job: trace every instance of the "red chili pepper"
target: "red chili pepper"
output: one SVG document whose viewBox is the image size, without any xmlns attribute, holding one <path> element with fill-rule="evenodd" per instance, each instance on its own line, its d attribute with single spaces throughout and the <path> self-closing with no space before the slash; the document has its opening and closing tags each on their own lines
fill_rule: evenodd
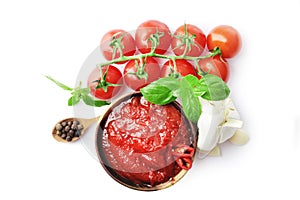
<svg viewBox="0 0 300 200">
<path fill-rule="evenodd" d="M 176 161 L 176 162 L 179 166 L 181 168 L 185 170 L 187 170 L 191 169 L 192 165 L 192 159 L 190 158 L 178 158 Z"/>
<path fill-rule="evenodd" d="M 181 144 L 183 145 L 178 145 L 174 150 L 173 154 L 176 159 L 176 163 L 180 166 L 179 167 L 185 170 L 189 170 L 192 166 L 192 158 L 194 154 L 194 148 L 187 145 Z"/>
<path fill-rule="evenodd" d="M 179 157 L 192 157 L 194 154 L 194 148 L 187 145 L 181 144 L 183 145 L 178 145 L 174 150 L 173 155 Z"/>
</svg>

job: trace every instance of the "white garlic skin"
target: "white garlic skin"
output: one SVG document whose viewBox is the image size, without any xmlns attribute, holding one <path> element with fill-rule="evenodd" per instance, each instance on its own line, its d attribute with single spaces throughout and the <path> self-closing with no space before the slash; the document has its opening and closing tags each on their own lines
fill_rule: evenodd
<svg viewBox="0 0 300 200">
<path fill-rule="evenodd" d="M 236 130 L 242 127 L 243 123 L 240 119 L 240 116 L 233 104 L 232 100 L 229 98 L 219 101 L 209 101 L 199 98 L 200 102 L 202 106 L 202 113 L 199 120 L 197 124 L 199 133 L 197 146 L 200 151 L 209 152 L 215 148 L 217 144 L 225 142 L 229 139 L 234 135 Z"/>
</svg>

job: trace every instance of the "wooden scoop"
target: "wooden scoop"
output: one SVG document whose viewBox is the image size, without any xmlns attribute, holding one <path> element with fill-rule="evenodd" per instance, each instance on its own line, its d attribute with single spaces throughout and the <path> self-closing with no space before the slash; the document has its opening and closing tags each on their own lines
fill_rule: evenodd
<svg viewBox="0 0 300 200">
<path fill-rule="evenodd" d="M 52 135 L 54 139 L 60 142 L 64 142 L 66 143 L 71 142 L 75 142 L 76 141 L 86 133 L 86 131 L 90 125 L 91 125 L 95 122 L 99 120 L 100 116 L 97 116 L 97 117 L 89 119 L 77 118 L 67 118 L 60 121 L 53 127 L 52 131 Z M 73 131 L 79 131 L 79 134 L 72 137 L 70 141 L 69 141 L 66 139 L 65 139 L 58 134 L 58 132 L 57 128 L 58 124 L 63 124 L 61 123 L 66 122 L 67 123 L 71 121 L 75 121 L 79 122 L 78 126 L 81 125 L 83 125 L 79 127 L 81 128 Z M 62 128 L 64 128 L 63 126 Z M 66 132 L 65 134 L 67 134 Z"/>
</svg>

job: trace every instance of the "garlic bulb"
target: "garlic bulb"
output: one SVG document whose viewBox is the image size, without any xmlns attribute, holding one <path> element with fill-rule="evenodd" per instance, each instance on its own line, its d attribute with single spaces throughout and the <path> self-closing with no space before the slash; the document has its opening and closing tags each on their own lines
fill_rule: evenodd
<svg viewBox="0 0 300 200">
<path fill-rule="evenodd" d="M 235 107 L 230 97 L 226 99 L 221 101 L 208 101 L 199 97 L 200 102 L 202 106 L 202 113 L 199 120 L 197 124 L 199 133 L 197 146 L 200 152 L 199 157 L 202 158 L 211 152 L 216 156 L 216 151 L 214 151 L 218 144 L 222 143 L 228 140 L 234 136 L 237 130 L 243 127 L 243 121 L 240 120 L 240 116 Z M 243 137 L 248 136 L 245 134 L 243 134 Z"/>
</svg>

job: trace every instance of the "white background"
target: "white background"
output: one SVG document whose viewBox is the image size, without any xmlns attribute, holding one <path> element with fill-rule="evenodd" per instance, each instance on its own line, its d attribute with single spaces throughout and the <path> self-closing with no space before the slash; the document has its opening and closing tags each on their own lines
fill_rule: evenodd
<svg viewBox="0 0 300 200">
<path fill-rule="evenodd" d="M 0 1 L 0 42 L 1 130 L 0 147 L 0 199 L 100 199 L 111 197 L 130 199 L 178 198 L 215 199 L 299 199 L 300 161 L 300 124 L 299 87 L 300 5 L 299 0 L 281 1 L 198 1 L 164 1 L 160 0 L 142 1 L 34 1 L 12 1 Z M 231 75 L 229 83 L 234 101 L 245 123 L 245 127 L 251 138 L 248 144 L 240 147 L 227 144 L 222 146 L 222 157 L 211 157 L 201 161 L 197 160 L 188 174 L 175 185 L 165 190 L 154 192 L 141 192 L 129 189 L 119 184 L 109 177 L 98 162 L 90 156 L 80 143 L 72 144 L 57 143 L 50 135 L 52 127 L 60 119 L 72 116 L 74 110 L 66 105 L 69 94 L 58 88 L 43 77 L 43 74 L 51 75 L 69 85 L 74 85 L 79 70 L 87 57 L 98 45 L 103 34 L 112 29 L 119 28 L 133 31 L 139 24 L 148 19 L 156 19 L 164 22 L 173 30 L 185 22 L 197 25 L 207 34 L 213 27 L 222 24 L 234 26 L 242 34 L 243 46 L 239 55 L 229 61 L 231 68 Z"/>
</svg>

